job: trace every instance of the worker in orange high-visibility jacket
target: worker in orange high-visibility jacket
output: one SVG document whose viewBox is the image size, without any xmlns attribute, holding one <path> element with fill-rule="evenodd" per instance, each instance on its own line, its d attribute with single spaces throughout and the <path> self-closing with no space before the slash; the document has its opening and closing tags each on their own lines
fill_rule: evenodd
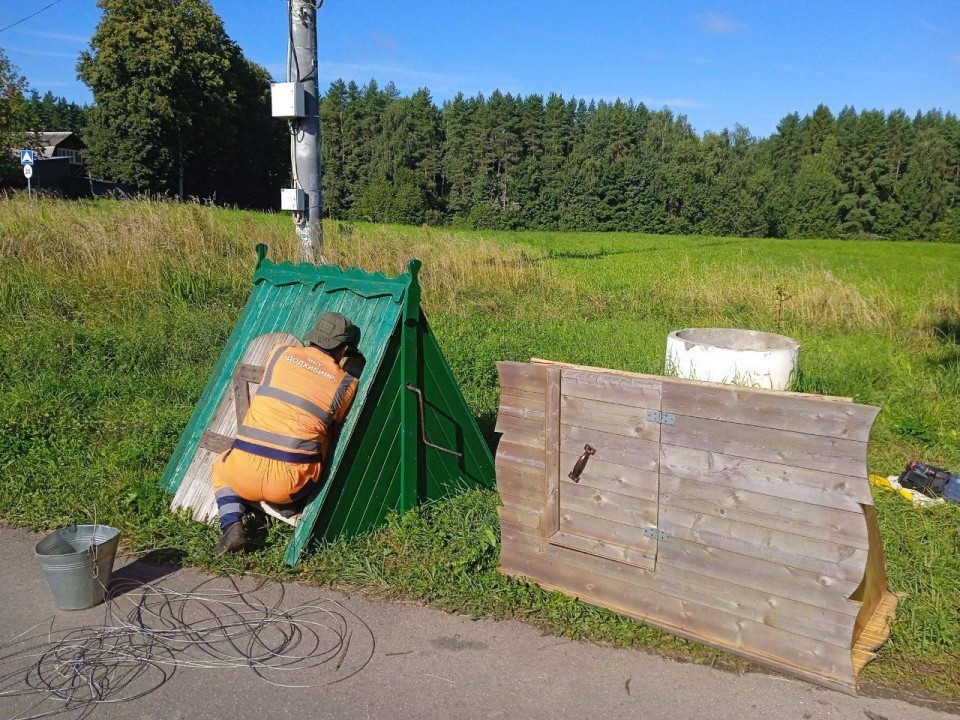
<svg viewBox="0 0 960 720">
<path fill-rule="evenodd" d="M 241 520 L 244 509 L 243 501 L 264 501 L 296 508 L 308 498 L 316 487 L 331 441 L 349 409 L 359 381 L 341 368 L 341 362 L 355 346 L 357 331 L 349 319 L 340 313 L 327 312 L 320 315 L 313 330 L 305 336 L 305 347 L 279 345 L 270 353 L 262 383 L 252 400 L 232 446 L 213 463 L 212 479 L 221 525 L 221 538 L 214 552 L 218 555 L 239 550 L 246 543 L 246 534 Z"/>
</svg>

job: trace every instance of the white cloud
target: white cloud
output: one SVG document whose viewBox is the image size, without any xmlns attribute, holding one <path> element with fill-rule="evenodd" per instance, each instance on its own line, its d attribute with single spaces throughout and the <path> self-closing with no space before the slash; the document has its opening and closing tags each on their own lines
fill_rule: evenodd
<svg viewBox="0 0 960 720">
<path fill-rule="evenodd" d="M 713 11 L 710 11 L 696 16 L 696 20 L 702 31 L 712 34 L 740 34 L 746 30 L 746 25 L 743 23 L 730 17 Z"/>
<path fill-rule="evenodd" d="M 649 108 L 692 109 L 700 109 L 713 107 L 710 104 L 683 97 L 664 97 L 644 96 L 640 97 L 592 92 L 578 93 L 573 91 L 569 95 L 565 94 L 560 95 L 568 99 L 573 98 L 580 100 L 601 102 L 612 104 L 618 101 L 625 103 L 631 102 L 643 104 Z"/>
<path fill-rule="evenodd" d="M 323 89 L 332 81 L 338 78 L 364 83 L 373 78 L 382 86 L 392 81 L 402 88 L 428 87 L 432 93 L 443 95 L 451 91 L 465 90 L 476 83 L 477 79 L 469 76 L 440 73 L 395 63 L 320 61 L 319 66 L 320 84 Z M 265 64 L 266 69 L 275 80 L 283 80 L 286 75 L 286 65 L 284 61 L 276 61 Z"/>
<path fill-rule="evenodd" d="M 461 76 L 434 72 L 396 64 L 327 62 L 320 62 L 320 72 L 322 78 L 353 77 L 376 78 L 379 83 L 384 84 L 392 80 L 396 81 L 401 80 L 417 83 L 439 85 L 444 87 L 459 84 L 466 83 L 468 79 Z"/>
<path fill-rule="evenodd" d="M 16 47 L 10 46 L 9 50 L 28 55 L 34 56 L 54 58 L 77 59 L 79 55 L 79 51 L 69 52 L 64 52 L 40 50 L 24 47 Z"/>
<path fill-rule="evenodd" d="M 692 99 L 680 97 L 672 98 L 658 98 L 646 96 L 639 99 L 646 105 L 653 107 L 684 108 L 682 109 L 701 108 L 706 108 L 710 105 Z"/>
<path fill-rule="evenodd" d="M 936 24 L 925 19 L 920 18 L 916 20 L 920 26 L 929 31 L 942 35 L 950 35 L 949 31 L 943 27 Z"/>
<path fill-rule="evenodd" d="M 398 48 L 397 43 L 390 37 L 375 31 L 371 31 L 370 36 L 375 43 L 391 52 L 396 52 Z"/>
<path fill-rule="evenodd" d="M 76 34 L 63 33 L 44 31 L 20 29 L 15 29 L 14 32 L 24 35 L 50 40 L 54 40 L 84 45 L 88 44 L 91 38 L 87 36 Z"/>
</svg>

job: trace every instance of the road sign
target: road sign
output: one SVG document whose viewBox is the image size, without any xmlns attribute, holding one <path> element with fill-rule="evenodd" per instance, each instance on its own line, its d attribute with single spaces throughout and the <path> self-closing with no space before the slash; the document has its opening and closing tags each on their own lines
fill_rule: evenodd
<svg viewBox="0 0 960 720">
<path fill-rule="evenodd" d="M 20 152 L 20 161 L 22 165 L 28 166 L 34 164 L 34 151 L 27 149 L 22 149 Z"/>
<path fill-rule="evenodd" d="M 33 169 L 32 165 L 28 164 L 23 166 L 23 173 L 26 178 L 29 179 L 33 176 Z"/>
</svg>

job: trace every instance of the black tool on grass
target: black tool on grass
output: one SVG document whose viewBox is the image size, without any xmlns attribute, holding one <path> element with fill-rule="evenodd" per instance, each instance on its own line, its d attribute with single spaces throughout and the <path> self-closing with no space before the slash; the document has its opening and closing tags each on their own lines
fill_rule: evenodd
<svg viewBox="0 0 960 720">
<path fill-rule="evenodd" d="M 917 461 L 913 461 L 908 464 L 899 478 L 900 484 L 905 488 L 917 491 L 931 497 L 943 497 L 954 502 L 960 502 L 960 474 L 951 472 L 945 469 L 933 466 Z"/>
</svg>

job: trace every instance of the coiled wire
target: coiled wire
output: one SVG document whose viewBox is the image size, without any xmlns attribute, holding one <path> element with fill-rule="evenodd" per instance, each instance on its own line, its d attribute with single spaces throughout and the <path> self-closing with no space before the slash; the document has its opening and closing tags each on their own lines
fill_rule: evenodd
<svg viewBox="0 0 960 720">
<path fill-rule="evenodd" d="M 362 619 L 335 600 L 320 597 L 290 608 L 283 608 L 287 588 L 281 583 L 262 583 L 252 590 L 243 591 L 233 577 L 208 578 L 187 592 L 132 580 L 115 580 L 106 596 L 104 625 L 54 631 L 54 617 L 35 626 L 0 647 L 0 702 L 15 702 L 23 708 L 9 720 L 26 720 L 71 714 L 78 719 L 88 717 L 100 704 L 128 702 L 144 697 L 169 681 L 180 667 L 201 670 L 247 668 L 264 682 L 283 688 L 312 688 L 341 682 L 363 670 L 372 658 L 376 643 L 372 630 Z"/>
</svg>

